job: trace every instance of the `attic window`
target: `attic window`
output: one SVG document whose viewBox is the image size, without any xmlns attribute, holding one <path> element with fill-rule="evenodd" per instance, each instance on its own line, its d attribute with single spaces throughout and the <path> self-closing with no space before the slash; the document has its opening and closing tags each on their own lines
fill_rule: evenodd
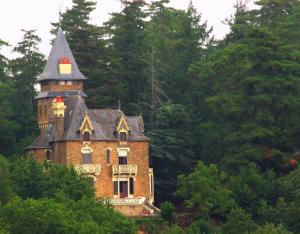
<svg viewBox="0 0 300 234">
<path fill-rule="evenodd" d="M 69 58 L 65 57 L 60 57 L 59 62 L 59 71 L 61 75 L 68 75 L 72 73 L 72 66 Z"/>
<path fill-rule="evenodd" d="M 83 133 L 83 141 L 90 141 L 90 132 L 86 131 L 84 132 Z"/>
<path fill-rule="evenodd" d="M 125 132 L 121 132 L 119 133 L 120 141 L 123 142 L 127 141 L 127 133 Z"/>
</svg>

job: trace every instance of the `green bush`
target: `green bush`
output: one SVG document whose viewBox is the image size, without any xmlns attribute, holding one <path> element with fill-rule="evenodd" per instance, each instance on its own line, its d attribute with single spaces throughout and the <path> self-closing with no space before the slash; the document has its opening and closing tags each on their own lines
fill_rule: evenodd
<svg viewBox="0 0 300 234">
<path fill-rule="evenodd" d="M 164 220 L 168 221 L 169 225 L 170 225 L 176 221 L 175 207 L 174 206 L 171 202 L 168 201 L 161 204 L 161 215 Z"/>
</svg>

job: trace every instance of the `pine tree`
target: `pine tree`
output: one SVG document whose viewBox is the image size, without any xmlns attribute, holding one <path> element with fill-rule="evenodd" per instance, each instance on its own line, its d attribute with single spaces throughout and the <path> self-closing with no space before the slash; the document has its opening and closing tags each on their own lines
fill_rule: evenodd
<svg viewBox="0 0 300 234">
<path fill-rule="evenodd" d="M 99 27 L 90 23 L 90 15 L 96 6 L 96 2 L 87 0 L 73 0 L 73 7 L 61 15 L 61 23 L 53 23 L 54 28 L 52 31 L 54 34 L 58 26 L 60 26 L 66 34 L 67 40 L 81 71 L 88 79 L 85 83 L 85 91 L 88 95 L 87 104 L 93 108 L 116 107 L 119 100 L 123 98 L 126 94 L 124 85 L 120 79 L 119 62 L 115 57 L 114 53 L 108 45 L 108 43 L 104 38 L 105 36 L 103 30 Z"/>
<path fill-rule="evenodd" d="M 12 50 L 18 54 L 18 57 L 10 61 L 10 69 L 12 76 L 13 86 L 17 94 L 14 99 L 14 115 L 13 120 L 23 127 L 18 130 L 17 139 L 18 145 L 15 152 L 22 153 L 24 148 L 32 139 L 37 132 L 36 117 L 36 102 L 35 100 L 36 92 L 35 88 L 37 76 L 41 73 L 44 66 L 44 56 L 39 51 L 38 45 L 42 40 L 35 34 L 35 30 L 21 30 L 24 33 L 23 40 Z"/>
<path fill-rule="evenodd" d="M 106 32 L 109 39 L 109 44 L 111 46 L 120 62 L 120 76 L 122 81 L 126 86 L 128 91 L 125 100 L 122 100 L 125 110 L 133 114 L 139 114 L 142 109 L 140 106 L 140 100 L 143 100 L 145 94 L 150 87 L 146 72 L 147 67 L 146 62 L 146 54 L 148 50 L 147 40 L 146 42 L 145 20 L 147 15 L 142 8 L 146 5 L 143 1 L 122 1 L 123 8 L 121 13 L 113 13 L 111 19 L 105 23 Z"/>
</svg>

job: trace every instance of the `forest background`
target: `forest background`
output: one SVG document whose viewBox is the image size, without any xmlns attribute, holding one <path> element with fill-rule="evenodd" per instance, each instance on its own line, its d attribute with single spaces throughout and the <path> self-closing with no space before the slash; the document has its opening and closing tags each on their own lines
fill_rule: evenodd
<svg viewBox="0 0 300 234">
<path fill-rule="evenodd" d="M 88 0 L 73 0 L 74 6 L 62 13 L 60 25 L 63 29 L 82 73 L 88 77 L 84 89 L 88 96 L 87 103 L 90 108 L 117 108 L 120 100 L 124 112 L 129 115 L 143 115 L 147 134 L 151 139 L 150 162 L 155 171 L 157 204 L 168 201 L 174 203 L 179 213 L 186 213 L 186 219 L 181 226 L 188 227 L 185 231 L 192 233 L 208 233 L 212 232 L 231 233 L 269 233 L 274 230 L 280 233 L 300 232 L 300 170 L 297 165 L 300 158 L 299 146 L 300 128 L 299 114 L 300 110 L 300 28 L 300 4 L 298 0 L 258 0 L 257 9 L 251 10 L 241 1 L 235 7 L 235 15 L 227 20 L 231 30 L 223 40 L 215 40 L 211 30 L 191 3 L 186 11 L 167 7 L 168 0 L 160 0 L 147 5 L 143 0 L 129 1 L 122 0 L 122 11 L 111 15 L 110 19 L 101 26 L 90 23 L 90 15 L 95 8 L 95 2 Z M 4 155 L 2 168 L 7 168 L 7 178 L 13 183 L 14 167 L 6 164 L 26 165 L 32 163 L 21 160 L 25 148 L 38 134 L 36 107 L 36 80 L 45 63 L 45 58 L 39 50 L 41 40 L 34 30 L 24 31 L 24 39 L 13 49 L 19 56 L 11 60 L 0 54 L 0 153 Z M 26 202 L 29 198 L 41 199 L 45 196 L 22 195 L 20 188 L 12 190 Z M 172 224 L 176 219 L 171 215 L 169 228 L 184 232 L 181 228 Z M 10 200 L 7 192 L 2 200 L 5 204 Z M 52 34 L 56 33 L 58 22 L 53 24 Z M 9 43 L 0 40 L 0 46 L 5 47 Z M 172 205 L 167 202 L 167 206 L 172 210 Z M 9 232 L 15 233 L 8 227 Z"/>
</svg>

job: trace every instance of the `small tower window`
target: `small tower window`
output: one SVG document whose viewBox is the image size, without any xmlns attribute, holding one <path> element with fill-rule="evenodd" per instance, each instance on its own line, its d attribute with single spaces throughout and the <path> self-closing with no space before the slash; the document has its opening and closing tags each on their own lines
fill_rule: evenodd
<svg viewBox="0 0 300 234">
<path fill-rule="evenodd" d="M 110 164 L 110 149 L 107 149 L 106 154 L 106 163 L 109 164 Z"/>
<path fill-rule="evenodd" d="M 83 141 L 90 141 L 90 132 L 86 131 L 84 132 L 83 133 Z"/>
</svg>

